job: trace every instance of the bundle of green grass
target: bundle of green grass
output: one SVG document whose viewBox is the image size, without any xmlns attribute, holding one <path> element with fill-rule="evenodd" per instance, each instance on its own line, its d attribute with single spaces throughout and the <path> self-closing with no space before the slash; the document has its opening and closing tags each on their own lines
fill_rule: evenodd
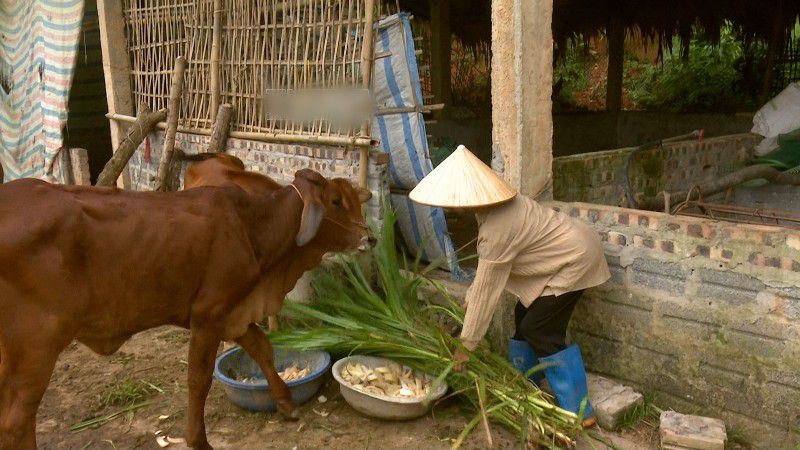
<svg viewBox="0 0 800 450">
<path fill-rule="evenodd" d="M 335 355 L 366 354 L 385 357 L 438 377 L 436 382 L 446 382 L 456 396 L 464 401 L 475 411 L 475 415 L 452 445 L 459 447 L 466 436 L 482 421 L 489 438 L 489 422 L 495 422 L 517 432 L 523 442 L 555 448 L 573 446 L 582 416 L 556 407 L 549 396 L 541 391 L 502 356 L 494 352 L 484 343 L 472 353 L 464 371 L 453 372 L 452 355 L 461 342 L 444 328 L 443 322 L 463 324 L 464 310 L 451 299 L 448 305 L 428 304 L 418 299 L 418 290 L 425 283 L 430 283 L 446 295 L 444 288 L 423 275 L 426 271 L 402 270 L 395 246 L 393 214 L 386 209 L 384 227 L 373 253 L 377 270 L 377 282 L 367 276 L 354 258 L 340 258 L 336 267 L 317 275 L 314 282 L 315 296 L 310 304 L 286 303 L 283 314 L 291 325 L 269 336 L 276 346 L 301 350 L 324 349 Z M 419 268 L 418 261 L 409 265 Z"/>
</svg>

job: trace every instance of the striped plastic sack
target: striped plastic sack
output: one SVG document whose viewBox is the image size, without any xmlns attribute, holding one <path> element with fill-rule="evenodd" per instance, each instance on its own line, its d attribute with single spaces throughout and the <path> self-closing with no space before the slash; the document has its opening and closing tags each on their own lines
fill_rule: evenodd
<svg viewBox="0 0 800 450">
<path fill-rule="evenodd" d="M 414 45 L 408 14 L 402 13 L 382 19 L 377 28 L 376 51 L 389 55 L 376 60 L 373 75 L 373 93 L 379 109 L 373 124 L 373 135 L 380 140 L 381 149 L 390 154 L 389 173 L 391 186 L 407 190 L 413 189 L 420 180 L 432 170 L 423 116 L 421 110 L 423 103 Z M 461 269 L 448 231 L 443 210 L 413 203 L 406 195 L 391 194 L 391 203 L 396 212 L 398 225 L 404 241 L 410 252 L 429 262 L 440 262 L 442 267 L 449 270 L 455 279 L 462 280 L 467 276 Z M 391 109 L 391 113 L 379 111 Z"/>
<path fill-rule="evenodd" d="M 59 156 L 63 146 L 62 129 L 66 123 L 68 99 L 78 47 L 84 4 L 83 0 L 27 0 L 17 2 L 7 1 L 0 5 L 0 162 L 3 166 L 6 180 L 29 177 L 41 178 L 53 182 L 64 182 L 67 174 L 63 167 L 65 159 Z"/>
</svg>

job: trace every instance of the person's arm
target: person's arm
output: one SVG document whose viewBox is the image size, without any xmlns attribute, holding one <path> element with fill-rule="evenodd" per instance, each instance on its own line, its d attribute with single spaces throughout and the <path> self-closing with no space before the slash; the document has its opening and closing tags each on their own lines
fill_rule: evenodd
<svg viewBox="0 0 800 450">
<path fill-rule="evenodd" d="M 460 339 L 468 350 L 473 350 L 483 338 L 486 333 L 507 281 L 512 267 L 512 262 L 499 262 L 486 259 L 479 259 L 476 276 L 466 295 L 466 313 Z"/>
</svg>

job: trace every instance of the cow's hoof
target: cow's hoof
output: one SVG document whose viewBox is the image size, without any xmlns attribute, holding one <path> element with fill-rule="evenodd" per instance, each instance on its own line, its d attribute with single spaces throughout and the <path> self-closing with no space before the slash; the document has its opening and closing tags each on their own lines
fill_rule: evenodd
<svg viewBox="0 0 800 450">
<path fill-rule="evenodd" d="M 299 411 L 296 406 L 292 403 L 278 405 L 278 410 L 284 420 L 291 421 L 296 421 L 300 419 L 300 415 Z"/>
</svg>

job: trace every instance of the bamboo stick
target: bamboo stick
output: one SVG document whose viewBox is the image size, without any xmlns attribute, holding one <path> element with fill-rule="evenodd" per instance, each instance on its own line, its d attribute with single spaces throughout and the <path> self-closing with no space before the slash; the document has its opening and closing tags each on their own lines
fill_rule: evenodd
<svg viewBox="0 0 800 450">
<path fill-rule="evenodd" d="M 220 52 L 222 32 L 222 28 L 223 0 L 214 0 L 212 39 L 212 43 L 210 59 L 210 77 L 211 99 L 211 118 L 212 122 L 216 119 L 216 115 L 221 99 L 220 72 Z"/>
<path fill-rule="evenodd" d="M 115 184 L 117 179 L 135 151 L 147 135 L 156 127 L 158 123 L 165 120 L 167 113 L 165 109 L 154 112 L 144 103 L 140 103 L 137 117 L 132 120 L 133 125 L 129 127 L 127 134 L 103 169 L 96 182 L 95 186 L 111 186 Z"/>
<path fill-rule="evenodd" d="M 183 89 L 183 83 L 186 66 L 186 60 L 183 56 L 179 56 L 175 60 L 168 107 L 167 124 L 165 136 L 160 160 L 157 178 L 155 184 L 155 190 L 160 191 L 167 190 L 167 180 L 169 176 L 170 164 L 173 156 L 178 118 L 180 114 L 180 106 Z"/>
<path fill-rule="evenodd" d="M 366 138 L 358 136 L 349 137 L 341 136 L 323 136 L 262 132 L 253 132 L 231 131 L 228 137 L 264 142 L 277 142 L 339 146 L 371 147 L 377 145 L 378 141 L 367 137 Z M 208 129 L 204 129 L 184 127 L 178 125 L 178 132 L 201 135 L 210 136 L 213 132 Z M 130 123 L 135 123 L 137 119 L 129 116 L 118 114 L 106 114 L 106 118 L 119 122 Z M 166 129 L 166 122 L 160 122 L 154 125 L 156 129 Z M 166 117 L 166 111 L 164 117 Z"/>
<path fill-rule="evenodd" d="M 373 32 L 375 0 L 366 0 L 365 11 L 364 40 L 362 46 L 362 53 L 361 57 L 362 67 L 362 84 L 364 88 L 369 90 L 371 86 L 371 79 L 374 60 L 374 45 Z M 359 170 L 359 183 L 362 188 L 368 188 L 368 182 L 369 148 L 360 147 Z M 370 122 L 365 122 L 362 126 L 360 134 L 362 138 L 368 137 L 370 132 Z"/>
<path fill-rule="evenodd" d="M 233 110 L 232 105 L 226 103 L 220 105 L 216 115 L 216 120 L 215 120 L 211 135 L 211 139 L 208 146 L 208 152 L 217 153 L 225 151 L 227 141 L 229 133 Z"/>
</svg>

